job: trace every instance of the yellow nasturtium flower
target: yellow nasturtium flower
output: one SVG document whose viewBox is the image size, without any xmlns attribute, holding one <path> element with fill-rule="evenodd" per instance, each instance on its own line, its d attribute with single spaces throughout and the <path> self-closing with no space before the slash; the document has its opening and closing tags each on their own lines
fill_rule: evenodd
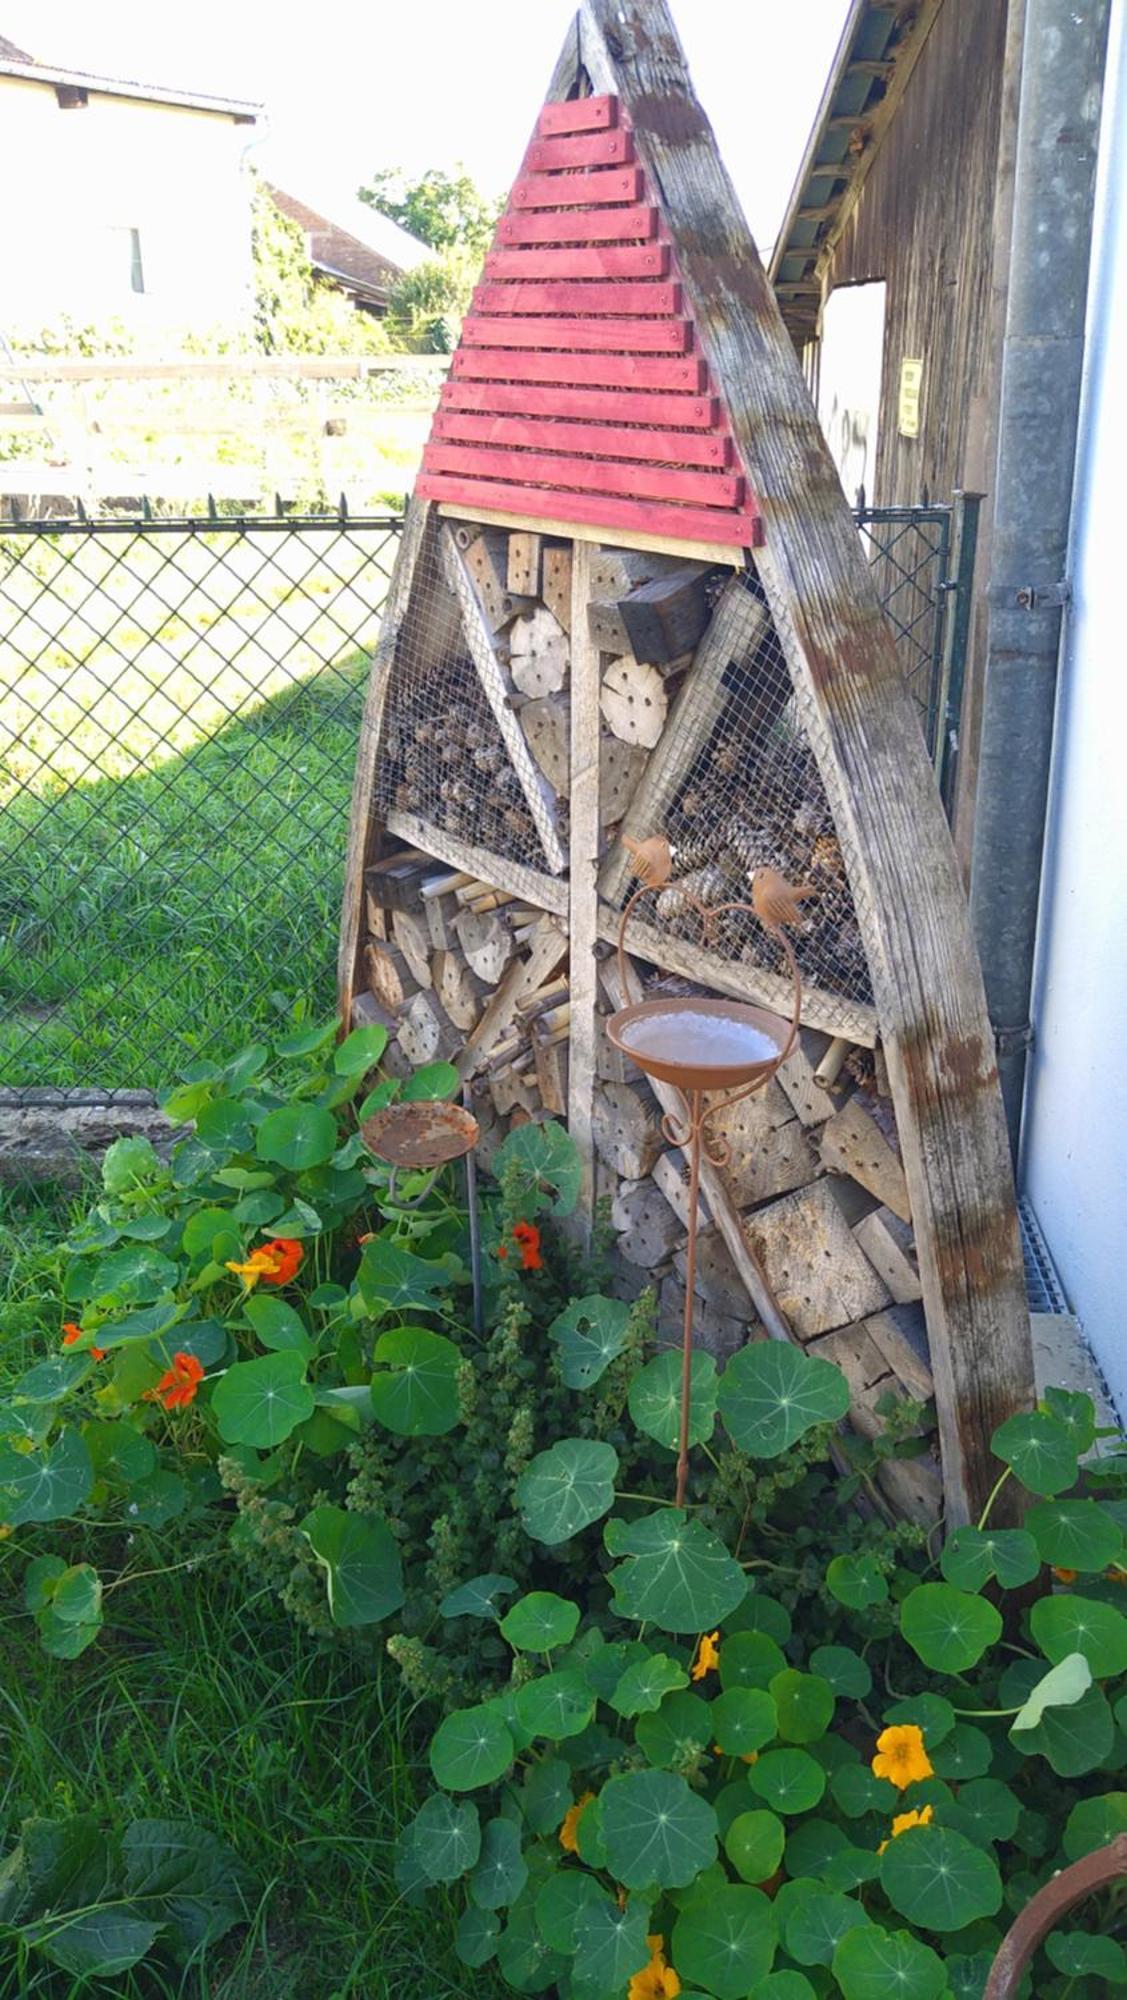
<svg viewBox="0 0 1127 2000">
<path fill-rule="evenodd" d="M 893 1817 L 891 1829 L 891 1838 L 895 1839 L 913 1827 L 929 1825 L 933 1818 L 933 1807 L 929 1804 L 920 1809 L 907 1812 Z M 883 1841 L 878 1848 L 878 1854 L 883 1854 L 890 1842 Z"/>
<path fill-rule="evenodd" d="M 719 1666 L 719 1651 L 718 1647 L 719 1631 L 717 1630 L 709 1634 L 701 1634 L 691 1671 L 692 1681 L 699 1681 Z"/>
<path fill-rule="evenodd" d="M 933 1767 L 927 1755 L 922 1732 L 915 1724 L 889 1726 L 876 1739 L 876 1753 L 871 1762 L 872 1772 L 879 1778 L 887 1778 L 901 1791 L 912 1783 L 934 1775 Z"/>
<path fill-rule="evenodd" d="M 679 1975 L 666 1962 L 664 1954 L 664 1939 L 660 1933 L 646 1937 L 651 1956 L 648 1964 L 633 1975 L 629 1984 L 627 2000 L 675 2000 L 682 1990 Z"/>
</svg>

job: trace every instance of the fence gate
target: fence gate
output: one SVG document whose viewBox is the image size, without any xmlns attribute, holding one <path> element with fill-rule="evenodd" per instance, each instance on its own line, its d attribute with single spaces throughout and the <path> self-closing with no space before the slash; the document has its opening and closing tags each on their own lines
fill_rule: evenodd
<svg viewBox="0 0 1127 2000">
<path fill-rule="evenodd" d="M 400 518 L 333 516 L 25 521 L 0 530 L 0 1182 L 42 1177 L 61 1113 L 90 1147 L 125 1120 L 144 1126 L 156 1089 L 186 1069 L 247 1044 L 298 1006 L 322 1013 L 334 1002 L 336 937 L 351 783 L 363 694 L 401 525 Z M 944 792 L 950 797 L 974 546 L 970 502 L 949 507 L 857 513 Z"/>
</svg>

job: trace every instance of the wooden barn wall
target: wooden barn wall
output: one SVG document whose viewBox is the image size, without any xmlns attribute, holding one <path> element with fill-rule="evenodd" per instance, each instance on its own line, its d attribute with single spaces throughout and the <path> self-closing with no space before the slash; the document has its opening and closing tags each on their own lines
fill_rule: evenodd
<svg viewBox="0 0 1127 2000">
<path fill-rule="evenodd" d="M 956 486 L 976 485 L 982 477 L 974 430 L 990 417 L 982 407 L 993 400 L 997 339 L 991 313 L 995 188 L 1008 0 L 945 0 L 830 264 L 827 287 L 885 279 L 887 298 L 875 504 L 906 505 L 947 498 Z M 924 358 L 920 436 L 900 438 L 897 419 L 901 359 Z"/>
</svg>

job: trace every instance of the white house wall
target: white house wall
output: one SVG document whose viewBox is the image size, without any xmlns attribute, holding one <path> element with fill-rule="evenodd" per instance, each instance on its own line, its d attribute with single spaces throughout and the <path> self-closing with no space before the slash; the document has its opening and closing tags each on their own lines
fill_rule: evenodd
<svg viewBox="0 0 1127 2000">
<path fill-rule="evenodd" d="M 120 319 L 141 335 L 188 327 L 206 329 L 247 319 L 251 293 L 250 188 L 240 159 L 256 128 L 221 115 L 92 94 L 85 108 L 60 109 L 53 88 L 0 77 L 0 160 L 6 191 L 0 207 L 0 332 L 36 332 L 66 317 L 78 326 Z M 131 287 L 131 234 L 138 231 L 144 291 Z"/>
<path fill-rule="evenodd" d="M 1112 20 L 1099 169 L 1087 351 L 1070 560 L 1072 598 L 1063 657 L 1045 870 L 1035 1022 L 1023 1163 L 1025 1185 L 1065 1288 L 1121 1412 L 1127 1412 L 1127 1116 L 1127 782 L 1123 770 L 1127 733 L 1127 617 L 1124 610 L 1124 448 L 1127 443 L 1127 33 L 1123 0 L 1116 0 Z"/>
</svg>

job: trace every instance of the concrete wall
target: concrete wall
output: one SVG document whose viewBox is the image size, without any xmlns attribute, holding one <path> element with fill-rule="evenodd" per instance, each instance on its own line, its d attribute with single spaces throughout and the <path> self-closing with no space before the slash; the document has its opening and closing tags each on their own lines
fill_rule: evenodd
<svg viewBox="0 0 1127 2000">
<path fill-rule="evenodd" d="M 1023 1154 L 1023 1180 L 1067 1292 L 1122 1413 L 1127 1413 L 1127 1016 L 1127 628 L 1123 600 L 1124 442 L 1127 438 L 1127 0 L 1114 0 L 1102 129 L 1086 362 L 1070 561 L 1073 598 L 1062 658 L 1052 796 L 1047 835 L 1033 1051 Z"/>
<path fill-rule="evenodd" d="M 0 163 L 6 191 L 0 206 L 0 327 L 7 333 L 37 332 L 66 316 L 76 325 L 121 320 L 143 338 L 170 328 L 208 328 L 248 318 L 251 294 L 250 189 L 239 159 L 256 128 L 221 115 L 92 94 L 85 108 L 60 109 L 53 87 L 0 76 Z M 133 289 L 133 230 L 138 233 L 143 291 Z"/>
</svg>

